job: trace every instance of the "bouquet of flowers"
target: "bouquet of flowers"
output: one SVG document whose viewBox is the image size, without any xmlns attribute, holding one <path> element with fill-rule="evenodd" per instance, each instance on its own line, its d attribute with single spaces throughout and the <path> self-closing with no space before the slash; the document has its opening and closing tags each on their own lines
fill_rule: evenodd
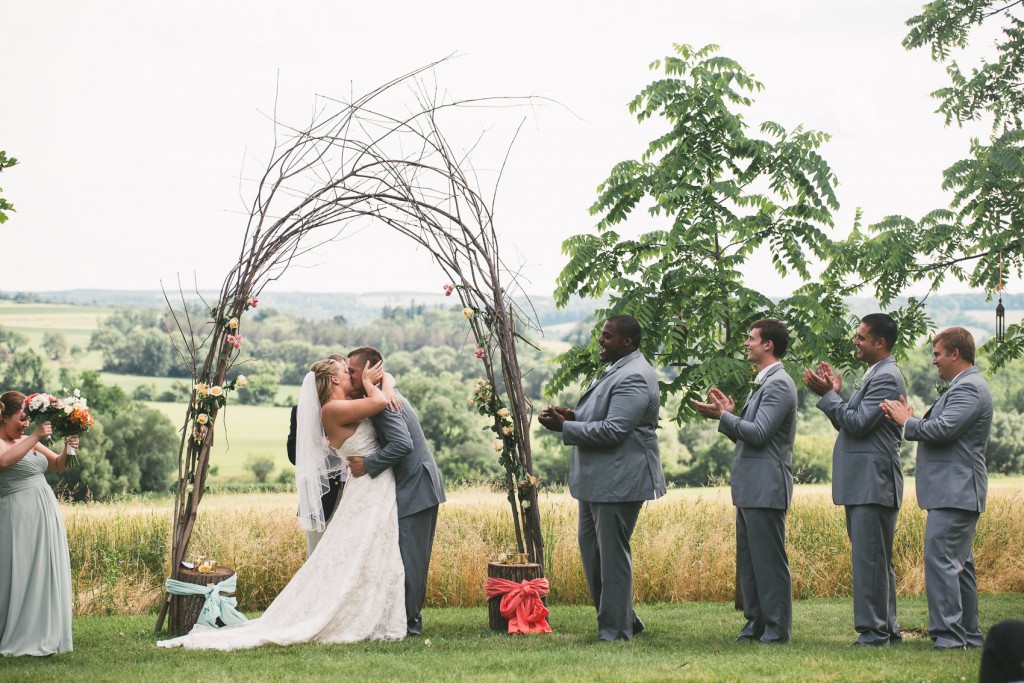
<svg viewBox="0 0 1024 683">
<path fill-rule="evenodd" d="M 26 397 L 24 411 L 31 421 L 36 424 L 47 421 L 52 421 L 58 414 L 62 414 L 63 410 L 63 403 L 56 397 L 52 395 L 41 393 L 35 393 Z"/>
<path fill-rule="evenodd" d="M 70 393 L 65 389 L 65 396 L 62 400 L 52 395 L 39 393 L 26 397 L 25 413 L 35 423 L 51 421 L 55 435 L 62 438 L 83 433 L 93 426 L 94 419 L 89 410 L 86 400 L 77 389 Z M 67 446 L 68 466 L 73 467 L 79 465 L 75 448 Z"/>
</svg>

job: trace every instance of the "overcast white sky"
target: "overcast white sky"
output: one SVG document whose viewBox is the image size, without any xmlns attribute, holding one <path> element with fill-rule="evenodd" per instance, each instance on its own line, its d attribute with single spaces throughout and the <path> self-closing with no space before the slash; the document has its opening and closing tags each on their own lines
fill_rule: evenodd
<svg viewBox="0 0 1024 683">
<path fill-rule="evenodd" d="M 531 294 L 549 293 L 564 262 L 560 241 L 595 225 L 588 212 L 596 187 L 618 160 L 636 158 L 661 129 L 657 122 L 638 126 L 626 103 L 655 76 L 646 66 L 678 43 L 716 43 L 767 86 L 747 122 L 772 119 L 789 129 L 800 123 L 834 136 L 823 152 L 840 179 L 838 229 L 846 232 L 859 205 L 869 223 L 893 212 L 914 215 L 947 203 L 940 190 L 941 170 L 966 154 L 968 133 L 945 127 L 928 93 L 945 84 L 944 70 L 923 50 L 908 52 L 901 47 L 905 20 L 918 12 L 923 0 L 667 2 L 385 2 L 180 2 L 5 0 L 0 15 L 5 52 L 0 68 L 0 146 L 22 163 L 0 175 L 3 194 L 18 210 L 5 225 L 0 289 L 156 289 L 180 275 L 204 288 L 219 288 L 244 231 L 239 176 L 247 150 L 258 158 L 271 147 L 271 127 L 261 112 L 271 111 L 278 77 L 280 112 L 300 124 L 307 119 L 316 93 L 341 96 L 364 92 L 381 82 L 453 52 L 461 56 L 438 70 L 436 81 L 454 96 L 539 95 L 561 101 L 573 114 L 554 106 L 482 119 L 479 128 L 504 143 L 522 117 L 528 117 L 500 189 L 497 219 L 507 250 L 518 249 Z M 443 278 L 411 244 L 380 229 L 368 230 L 308 258 L 273 287 L 282 290 L 329 291 L 437 290 Z M 348 255 L 371 246 L 389 252 L 392 268 L 356 267 Z M 787 291 L 765 262 L 751 269 L 771 295 Z"/>
</svg>

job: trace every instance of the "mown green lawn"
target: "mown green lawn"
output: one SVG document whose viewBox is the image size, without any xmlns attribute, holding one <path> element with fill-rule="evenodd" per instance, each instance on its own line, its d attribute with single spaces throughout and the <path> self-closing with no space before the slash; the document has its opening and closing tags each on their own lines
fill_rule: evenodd
<svg viewBox="0 0 1024 683">
<path fill-rule="evenodd" d="M 361 643 L 349 645 L 305 645 L 288 648 L 269 647 L 232 653 L 165 650 L 155 647 L 154 616 L 82 618 L 74 623 L 75 652 L 43 659 L 23 658 L 0 660 L 0 679 L 8 683 L 35 681 L 438 681 L 442 680 L 495 681 L 519 680 L 540 681 L 976 681 L 981 651 L 935 652 L 927 638 L 911 631 L 902 645 L 880 650 L 853 647 L 852 607 L 849 601 L 798 601 L 794 607 L 794 642 L 786 647 L 733 642 L 743 618 L 727 603 L 681 603 L 637 606 L 649 628 L 631 643 L 597 643 L 594 610 L 586 607 L 552 607 L 552 636 L 511 637 L 488 632 L 486 609 L 429 609 L 424 612 L 424 636 L 397 643 Z M 983 595 L 980 603 L 983 628 L 1024 612 L 1024 595 Z M 904 598 L 899 603 L 904 629 L 923 629 L 926 623 L 925 598 Z"/>
</svg>

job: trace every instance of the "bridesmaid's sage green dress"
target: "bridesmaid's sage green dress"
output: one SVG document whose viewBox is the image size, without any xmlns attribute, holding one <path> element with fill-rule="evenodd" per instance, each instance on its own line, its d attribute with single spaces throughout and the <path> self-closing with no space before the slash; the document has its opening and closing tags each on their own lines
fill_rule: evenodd
<svg viewBox="0 0 1024 683">
<path fill-rule="evenodd" d="M 9 468 L 0 468 L 0 656 L 32 655 L 42 656 L 72 651 L 72 607 L 70 561 L 66 532 L 57 501 L 44 476 L 49 462 L 44 455 L 34 451 Z"/>
</svg>

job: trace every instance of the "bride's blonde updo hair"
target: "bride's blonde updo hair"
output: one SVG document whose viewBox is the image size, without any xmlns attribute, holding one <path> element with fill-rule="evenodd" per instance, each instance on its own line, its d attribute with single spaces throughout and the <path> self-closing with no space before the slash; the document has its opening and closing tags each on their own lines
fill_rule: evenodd
<svg viewBox="0 0 1024 683">
<path fill-rule="evenodd" d="M 0 423 L 14 416 L 19 415 L 24 407 L 26 397 L 23 393 L 16 391 L 9 391 L 0 395 Z"/>
<path fill-rule="evenodd" d="M 314 373 L 319 402 L 322 406 L 331 399 L 332 389 L 330 378 L 335 375 L 339 367 L 342 367 L 339 361 L 332 357 L 313 363 L 310 368 L 310 372 Z"/>
</svg>

